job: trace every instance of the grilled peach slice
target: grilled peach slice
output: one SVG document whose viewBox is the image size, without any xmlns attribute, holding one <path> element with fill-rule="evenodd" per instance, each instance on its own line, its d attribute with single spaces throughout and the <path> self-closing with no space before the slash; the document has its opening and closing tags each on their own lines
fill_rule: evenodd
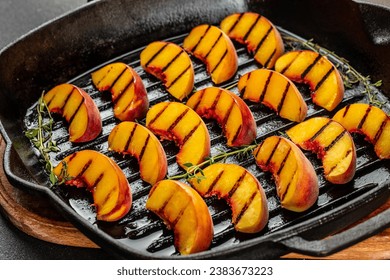
<svg viewBox="0 0 390 280">
<path fill-rule="evenodd" d="M 262 170 L 271 172 L 275 181 L 277 193 L 283 208 L 296 212 L 302 212 L 310 208 L 317 200 L 319 192 L 318 180 L 314 169 L 311 163 L 297 146 L 290 141 L 284 138 L 276 136 L 272 136 L 265 139 L 253 152 L 257 164 Z"/>
<path fill-rule="evenodd" d="M 238 146 L 250 144 L 256 137 L 256 124 L 253 116 L 249 108 L 243 100 L 232 92 L 221 88 L 213 87 L 209 87 L 196 92 L 191 96 L 187 102 L 187 105 L 193 109 L 202 117 L 216 119 L 218 123 L 222 126 L 224 134 L 227 139 L 227 146 Z"/>
<path fill-rule="evenodd" d="M 358 103 L 348 105 L 339 111 L 334 115 L 333 119 L 342 125 L 350 132 L 357 132 L 365 135 L 367 141 L 371 142 L 374 146 L 375 152 L 380 159 L 390 159 L 390 118 L 384 111 L 377 107 L 371 105 Z"/>
<path fill-rule="evenodd" d="M 304 120 L 307 114 L 307 106 L 296 86 L 287 78 L 283 75 L 275 71 L 264 69 L 258 69 L 244 75 L 239 79 L 238 88 L 243 98 L 243 99 L 258 103 L 262 103 L 274 111 L 283 118 L 296 122 L 300 122 Z"/>
<path fill-rule="evenodd" d="M 108 138 L 109 149 L 124 154 L 129 154 L 137 158 L 139 165 L 141 179 L 152 185 L 164 178 L 167 172 L 167 161 L 165 152 L 161 144 L 157 138 L 153 133 L 143 126 L 134 122 L 125 121 L 127 122 L 122 122 L 114 127 Z"/>
<path fill-rule="evenodd" d="M 209 133 L 205 124 L 199 115 L 189 107 L 179 102 L 161 102 L 150 108 L 146 117 L 146 127 L 156 134 L 162 139 L 173 140 L 180 149 L 176 157 L 178 165 L 187 170 L 186 163 L 198 164 L 204 161 L 205 157 L 209 156 L 210 152 L 210 138 Z"/>
<path fill-rule="evenodd" d="M 141 52 L 140 59 L 141 65 L 145 71 L 162 80 L 168 92 L 178 100 L 182 100 L 190 94 L 194 86 L 194 69 L 190 58 L 186 52 L 178 45 L 168 42 L 157 41 L 150 44 Z"/>
<path fill-rule="evenodd" d="M 280 55 L 284 53 L 284 45 L 280 34 L 276 27 L 266 18 L 257 13 L 247 12 L 245 13 L 237 13 L 230 15 L 223 19 L 220 25 L 221 29 L 232 39 L 246 45 L 248 51 L 253 55 L 256 61 L 266 68 L 273 68 L 276 60 Z"/>
<path fill-rule="evenodd" d="M 330 182 L 336 184 L 343 184 L 352 180 L 354 176 L 356 168 L 356 149 L 352 138 L 348 131 L 341 125 L 337 122 L 324 117 L 315 117 L 298 124 L 286 131 L 291 140 L 296 144 L 303 149 L 312 151 L 317 154 L 318 158 L 322 160 L 325 178 Z"/>
<path fill-rule="evenodd" d="M 218 163 L 208 166 L 203 170 L 205 179 L 201 180 L 194 178 L 188 181 L 198 192 L 202 196 L 207 197 L 215 195 L 222 199 L 226 200 L 230 206 L 232 211 L 232 222 L 237 231 L 247 233 L 255 233 L 260 231 L 264 228 L 268 221 L 269 214 L 267 201 L 264 191 L 259 182 L 247 169 L 235 164 Z"/>
<path fill-rule="evenodd" d="M 289 52 L 281 56 L 275 63 L 275 70 L 283 74 L 295 82 L 308 84 L 311 90 L 313 102 L 319 106 L 331 111 L 341 102 L 344 96 L 344 88 L 343 81 L 337 68 L 324 56 L 316 52 L 308 50 L 298 50 Z"/>
<path fill-rule="evenodd" d="M 87 142 L 93 140 L 101 133 L 102 125 L 100 114 L 98 109 L 95 103 L 89 95 L 83 90 L 75 85 L 67 84 L 62 84 L 55 87 L 46 93 L 43 98 L 50 112 L 61 114 L 69 124 L 69 140 L 72 142 Z"/>
<path fill-rule="evenodd" d="M 184 39 L 183 46 L 184 49 L 205 63 L 207 68 L 207 72 L 211 75 L 211 79 L 215 84 L 219 84 L 228 80 L 234 76 L 238 67 L 238 60 L 235 48 L 229 37 L 221 30 L 217 26 L 206 25 L 200 25 L 192 29 L 188 36 Z"/>
<path fill-rule="evenodd" d="M 181 182 L 172 180 L 162 180 L 153 186 L 150 191 L 148 199 L 146 203 L 146 208 L 159 216 L 164 221 L 168 228 L 173 230 L 174 234 L 174 243 L 177 250 L 183 255 L 191 254 L 203 251 L 209 248 L 213 237 L 213 222 L 207 206 L 199 194 L 189 186 Z"/>
<path fill-rule="evenodd" d="M 97 219 L 104 221 L 115 221 L 120 219 L 128 213 L 132 204 L 132 199 L 131 190 L 125 175 L 116 163 L 108 157 L 101 153 L 91 150 L 83 150 L 75 153 L 68 156 L 59 164 L 54 169 L 54 173 L 60 180 L 65 179 L 67 185 L 73 185 L 77 187 L 85 187 L 92 193 L 94 204 L 97 214 Z M 64 170 L 67 176 L 63 178 L 64 174 Z"/>
<path fill-rule="evenodd" d="M 131 67 L 123 63 L 118 62 L 107 65 L 92 73 L 92 82 L 99 91 L 111 91 L 112 101 L 114 105 L 114 116 L 121 121 L 133 121 L 145 117 L 147 111 L 149 106 L 149 102 L 145 88 L 141 78 L 139 76 Z"/>
</svg>

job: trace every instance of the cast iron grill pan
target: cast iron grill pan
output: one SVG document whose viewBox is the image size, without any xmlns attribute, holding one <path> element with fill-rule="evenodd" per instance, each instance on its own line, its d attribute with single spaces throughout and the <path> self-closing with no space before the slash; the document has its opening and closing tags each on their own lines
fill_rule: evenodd
<svg viewBox="0 0 390 280">
<path fill-rule="evenodd" d="M 151 186 L 141 180 L 136 159 L 129 156 L 123 156 L 108 150 L 107 138 L 112 128 L 120 122 L 113 115 L 111 97 L 108 92 L 102 93 L 97 91 L 91 81 L 91 73 L 104 65 L 101 65 L 68 82 L 83 88 L 95 101 L 101 113 L 103 125 L 102 134 L 92 142 L 81 144 L 73 144 L 68 141 L 67 123 L 56 115 L 53 136 L 62 152 L 52 155 L 53 164 L 57 164 L 66 156 L 74 152 L 85 149 L 92 149 L 103 153 L 115 160 L 125 173 L 131 186 L 133 195 L 133 204 L 131 212 L 118 222 L 111 223 L 96 221 L 91 196 L 87 191 L 67 186 L 53 187 L 55 194 L 81 216 L 90 222 L 96 230 L 108 235 L 108 239 L 125 249 L 127 257 L 133 255 L 150 258 L 170 258 L 181 257 L 173 246 L 173 235 L 156 215 L 146 210 L 145 205 Z M 390 185 L 390 177 L 389 164 L 378 159 L 373 150 L 372 145 L 365 142 L 362 136 L 354 134 L 354 138 L 357 150 L 357 171 L 353 181 L 345 185 L 332 185 L 325 180 L 322 171 L 321 163 L 312 153 L 305 153 L 314 166 L 319 178 L 320 192 L 318 200 L 312 208 L 303 213 L 295 213 L 282 209 L 276 194 L 276 189 L 270 173 L 264 173 L 256 166 L 253 156 L 228 158 L 226 162 L 238 164 L 246 168 L 257 177 L 264 189 L 267 197 L 270 215 L 268 224 L 262 232 L 255 234 L 244 234 L 236 232 L 231 222 L 231 212 L 226 203 L 213 197 L 205 199 L 213 218 L 214 228 L 214 236 L 210 250 L 200 254 L 206 257 L 215 257 L 227 250 L 234 250 L 254 241 L 269 241 L 276 234 L 311 219 L 325 216 L 334 209 L 354 200 L 364 200 L 368 203 L 373 199 L 369 196 L 380 196 L 374 190 L 379 188 L 380 192 L 388 192 L 388 187 L 380 187 Z M 144 46 L 114 59 L 104 64 L 120 61 L 126 63 L 135 69 L 142 79 L 147 90 L 151 106 L 162 101 L 175 101 L 166 91 L 160 81 L 143 71 L 139 61 L 140 54 Z M 247 102 L 257 122 L 257 143 L 272 135 L 278 135 L 295 124 L 282 119 L 265 106 Z M 317 116 L 331 117 L 338 109 L 355 102 L 368 102 L 363 93 L 363 85 L 357 84 L 351 89 L 346 89 L 344 100 L 334 111 L 330 113 L 312 103 L 307 86 L 297 84 L 308 106 L 308 119 Z M 241 75 L 260 67 L 247 52 L 245 47 L 235 43 L 239 62 L 238 72 L 233 79 L 219 86 L 230 90 L 238 94 L 236 83 Z M 228 151 L 222 131 L 215 121 L 205 120 L 211 139 L 211 155 L 216 155 L 223 151 Z M 172 142 L 164 141 L 163 146 L 167 154 L 168 164 L 168 177 L 184 172 L 177 165 L 175 157 L 178 150 Z M 213 85 L 202 63 L 192 57 L 195 73 L 195 86 L 197 90 Z M 35 103 L 27 112 L 23 122 L 26 129 L 36 125 Z M 327 56 L 345 74 L 346 68 L 343 62 L 331 55 Z M 165 40 L 181 45 L 187 33 Z M 304 47 L 296 43 L 285 45 L 287 52 L 293 48 L 303 49 Z M 281 34 L 298 38 L 297 36 L 279 27 Z M 48 180 L 43 171 L 38 176 L 40 180 Z M 380 99 L 387 100 L 383 93 L 377 92 Z M 388 102 L 383 109 L 388 113 L 390 111 Z M 324 234 L 320 230 L 311 237 Z M 360 202 L 351 207 L 361 207 Z M 145 125 L 145 120 L 140 120 L 141 124 Z M 358 211 L 358 209 L 350 209 L 347 211 Z M 338 215 L 345 215 L 342 210 Z"/>
</svg>

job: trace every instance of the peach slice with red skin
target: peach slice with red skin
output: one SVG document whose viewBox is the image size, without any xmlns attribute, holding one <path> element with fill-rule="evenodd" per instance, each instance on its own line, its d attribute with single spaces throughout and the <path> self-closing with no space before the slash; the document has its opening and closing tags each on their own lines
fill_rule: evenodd
<svg viewBox="0 0 390 280">
<path fill-rule="evenodd" d="M 102 125 L 100 114 L 98 109 L 95 103 L 92 99 L 83 89 L 71 84 L 62 84 L 55 87 L 46 93 L 43 98 L 50 112 L 61 114 L 69 124 L 69 140 L 72 142 L 87 142 L 93 140 L 101 133 Z"/>
<path fill-rule="evenodd" d="M 238 146 L 247 145 L 253 142 L 256 137 L 256 124 L 253 116 L 248 106 L 240 97 L 229 91 L 218 87 L 209 87 L 196 92 L 189 99 L 186 104 L 199 114 L 202 117 L 215 119 L 222 128 L 227 141 L 227 146 Z"/>
<path fill-rule="evenodd" d="M 130 210 L 132 203 L 132 196 L 130 187 L 126 177 L 118 165 L 111 159 L 105 155 L 99 152 L 91 150 L 83 150 L 74 153 L 63 159 L 54 169 L 54 173 L 60 180 L 64 179 L 66 185 L 72 185 L 78 187 L 84 187 L 92 193 L 94 204 L 97 214 L 97 219 L 104 221 L 117 221 L 126 215 Z M 67 177 L 63 178 L 64 174 L 64 170 Z"/>
<path fill-rule="evenodd" d="M 280 55 L 284 53 L 284 46 L 282 38 L 276 27 L 265 17 L 259 14 L 250 12 L 238 13 L 232 14 L 223 19 L 220 25 L 222 30 L 232 39 L 246 45 L 247 49 L 254 57 L 256 61 L 266 68 L 273 68 L 276 60 Z"/>
<path fill-rule="evenodd" d="M 336 184 L 345 184 L 353 179 L 356 169 L 356 149 L 352 138 L 348 131 L 339 123 L 325 117 L 315 117 L 298 124 L 286 131 L 287 134 L 292 141 L 301 148 L 307 150 L 314 152 L 322 161 L 325 178 L 330 182 Z"/>
<path fill-rule="evenodd" d="M 168 92 L 178 100 L 182 100 L 190 94 L 194 86 L 194 71 L 191 59 L 185 51 L 179 46 L 173 43 L 160 41 L 150 43 L 141 53 L 140 58 L 141 65 L 145 71 L 161 80 L 164 84 Z"/>
<path fill-rule="evenodd" d="M 140 124 L 133 122 L 125 121 L 127 122 L 122 122 L 115 126 L 111 132 L 108 138 L 109 149 L 122 154 L 128 154 L 134 156 L 138 160 L 141 179 L 152 185 L 164 178 L 167 172 L 167 161 L 165 152 L 160 142 L 154 134 L 146 128 Z"/>
<path fill-rule="evenodd" d="M 244 100 L 249 100 L 258 103 L 262 103 L 274 111 L 283 118 L 296 122 L 300 122 L 304 120 L 307 114 L 307 106 L 296 86 L 285 76 L 275 71 L 264 69 L 259 69 L 250 72 L 244 75 L 239 79 L 238 88 Z"/>
<path fill-rule="evenodd" d="M 310 88 L 313 102 L 319 106 L 331 111 L 341 102 L 344 96 L 344 85 L 340 74 L 336 67 L 324 56 L 316 52 L 308 50 L 297 50 L 286 53 L 280 57 L 278 59 L 275 64 L 275 70 L 279 72 L 295 82 L 308 84 Z"/>
<path fill-rule="evenodd" d="M 164 221 L 168 228 L 173 230 L 174 234 L 174 244 L 176 249 L 183 255 L 192 254 L 206 250 L 210 247 L 213 236 L 213 223 L 210 213 L 206 204 L 198 193 L 189 186 L 182 182 L 171 180 L 162 180 L 153 186 L 150 191 L 148 199 L 146 203 L 146 208 L 156 214 Z"/>
<path fill-rule="evenodd" d="M 272 136 L 265 139 L 253 152 L 257 164 L 262 170 L 271 172 L 275 181 L 277 193 L 283 208 L 296 212 L 302 212 L 310 208 L 316 202 L 319 193 L 319 189 L 317 176 L 311 163 L 297 146 L 290 141 L 284 138 L 276 136 Z"/>
<path fill-rule="evenodd" d="M 265 193 L 258 180 L 246 169 L 236 164 L 216 163 L 203 169 L 205 179 L 199 180 L 195 177 L 188 181 L 201 196 L 208 197 L 215 195 L 220 198 L 226 200 L 230 206 L 232 211 L 232 222 L 237 231 L 247 233 L 255 233 L 261 231 L 267 224 L 269 215 L 268 210 L 268 206 Z"/>
<path fill-rule="evenodd" d="M 338 122 L 346 128 L 351 133 L 355 132 L 360 133 L 366 136 L 366 140 L 373 144 L 377 156 L 381 159 L 390 159 L 390 117 L 381 109 L 372 105 L 360 103 L 356 103 L 348 105 L 336 113 L 332 119 Z"/>
<path fill-rule="evenodd" d="M 199 115 L 189 107 L 179 102 L 161 102 L 151 107 L 148 112 L 146 118 L 146 127 L 162 139 L 169 140 L 173 140 L 180 150 L 176 156 L 177 162 L 182 168 L 187 169 L 189 163 L 196 165 L 204 161 L 204 160 L 210 153 L 210 138 L 209 133 L 205 124 Z"/>
<path fill-rule="evenodd" d="M 111 93 L 112 101 L 114 105 L 114 116 L 121 121 L 133 121 L 145 117 L 147 111 L 149 106 L 149 102 L 145 88 L 142 80 L 136 72 L 136 71 L 126 64 L 119 62 L 107 65 L 92 73 L 92 82 L 99 91 L 110 91 Z"/>
<path fill-rule="evenodd" d="M 184 40 L 183 45 L 184 49 L 206 64 L 207 71 L 211 76 L 212 81 L 216 84 L 219 84 L 232 78 L 236 73 L 238 66 L 238 57 L 234 45 L 230 39 L 222 30 L 215 26 L 205 24 L 194 27 L 189 34 Z"/>
</svg>

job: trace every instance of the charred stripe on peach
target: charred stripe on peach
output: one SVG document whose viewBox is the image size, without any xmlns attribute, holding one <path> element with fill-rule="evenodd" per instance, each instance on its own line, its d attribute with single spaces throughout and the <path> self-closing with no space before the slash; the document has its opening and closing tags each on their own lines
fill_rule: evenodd
<svg viewBox="0 0 390 280">
<path fill-rule="evenodd" d="M 328 71 L 322 78 L 315 87 L 314 90 L 315 91 L 317 91 L 322 85 L 334 70 L 335 70 L 333 66 L 331 66 L 331 67 Z"/>
<path fill-rule="evenodd" d="M 134 125 L 130 133 L 126 143 L 124 147 L 124 151 L 128 151 L 130 145 L 134 135 L 137 128 L 137 125 Z"/>
<path fill-rule="evenodd" d="M 324 148 L 325 151 L 329 151 L 341 138 L 348 132 L 345 130 L 344 130 L 328 145 L 328 146 Z"/>
<path fill-rule="evenodd" d="M 254 55 L 256 55 L 260 50 L 263 44 L 267 38 L 270 34 L 273 29 L 274 28 L 270 25 L 269 29 L 267 31 L 263 37 L 258 44 L 254 52 Z"/>
<path fill-rule="evenodd" d="M 280 175 L 291 152 L 291 148 L 290 147 L 288 151 L 285 155 L 285 156 L 282 161 L 278 170 L 276 174 L 279 175 Z"/>
<path fill-rule="evenodd" d="M 278 138 L 278 140 L 274 147 L 273 147 L 272 151 L 265 164 L 267 166 L 268 166 L 275 152 L 281 141 L 281 138 Z"/>
<path fill-rule="evenodd" d="M 326 124 L 325 124 L 313 135 L 309 141 L 314 141 L 327 127 L 331 124 L 331 120 L 328 120 Z"/>
<path fill-rule="evenodd" d="M 306 76 L 310 71 L 317 63 L 322 57 L 320 54 L 317 54 L 317 55 L 313 62 L 309 65 L 307 67 L 302 73 L 301 75 L 301 79 L 304 79 Z"/>
<path fill-rule="evenodd" d="M 195 52 L 195 51 L 201 42 L 207 34 L 211 27 L 211 25 L 208 25 L 204 33 L 199 39 L 197 43 L 190 49 L 191 52 Z"/>
<path fill-rule="evenodd" d="M 368 106 L 365 113 L 357 127 L 357 129 L 361 129 L 363 126 L 370 112 L 372 107 L 370 106 Z"/>
<path fill-rule="evenodd" d="M 255 21 L 252 24 L 248 29 L 246 33 L 243 37 L 243 41 L 245 42 L 251 33 L 254 28 L 257 24 L 261 18 L 261 16 L 262 15 L 258 14 Z"/>
<path fill-rule="evenodd" d="M 230 34 L 234 29 L 240 21 L 244 14 L 245 13 L 240 13 L 237 17 L 235 21 L 227 32 L 227 34 Z"/>
<path fill-rule="evenodd" d="M 286 86 L 283 92 L 282 97 L 278 105 L 277 109 L 277 113 L 280 113 L 283 107 L 286 96 L 290 86 L 290 83 L 287 82 Z"/>
<path fill-rule="evenodd" d="M 214 188 L 214 187 L 218 182 L 220 180 L 224 173 L 224 170 L 222 170 L 216 177 L 212 182 L 209 187 L 206 193 L 211 193 Z"/>
<path fill-rule="evenodd" d="M 149 60 L 145 63 L 145 65 L 147 68 L 149 64 L 162 53 L 165 48 L 167 48 L 168 44 L 164 44 L 160 49 L 158 49 L 156 53 L 151 56 Z"/>
<path fill-rule="evenodd" d="M 245 203 L 245 204 L 238 215 L 237 216 L 235 220 L 235 221 L 232 222 L 235 224 L 237 224 L 241 219 L 249 207 L 250 205 L 253 201 L 257 193 L 258 192 L 253 192 L 251 196 L 249 198 Z"/>
<path fill-rule="evenodd" d="M 229 197 L 232 197 L 233 195 L 240 186 L 245 177 L 247 173 L 247 172 L 248 171 L 244 170 L 240 177 L 238 179 L 235 183 L 231 189 L 228 194 Z"/>
</svg>

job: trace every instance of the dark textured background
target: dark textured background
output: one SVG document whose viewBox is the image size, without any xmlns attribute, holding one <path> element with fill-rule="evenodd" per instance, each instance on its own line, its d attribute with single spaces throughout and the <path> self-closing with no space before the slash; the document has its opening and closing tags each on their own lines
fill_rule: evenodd
<svg viewBox="0 0 390 280">
<path fill-rule="evenodd" d="M 86 0 L 0 0 L 0 50 L 4 47 L 26 33 L 47 21 L 79 7 L 87 2 Z M 85 249 L 68 247 L 52 244 L 38 240 L 27 235 L 17 229 L 11 224 L 0 214 L 0 259 L 6 260 L 7 259 L 108 259 L 112 257 L 99 249 Z M 364 2 L 370 2 L 390 6 L 390 0 L 372 0 Z"/>
</svg>

